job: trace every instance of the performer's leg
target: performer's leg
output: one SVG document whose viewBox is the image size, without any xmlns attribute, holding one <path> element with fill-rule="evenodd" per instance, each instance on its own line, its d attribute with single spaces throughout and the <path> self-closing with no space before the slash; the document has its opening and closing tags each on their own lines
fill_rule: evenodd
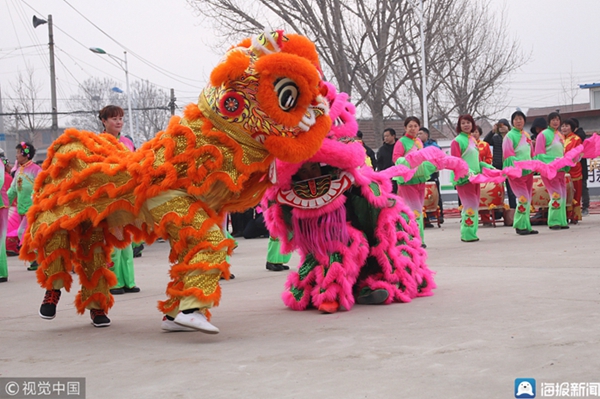
<svg viewBox="0 0 600 399">
<path fill-rule="evenodd" d="M 140 290 L 135 283 L 133 248 L 131 244 L 121 250 L 121 254 L 122 272 L 125 292 L 139 292 Z"/>
<path fill-rule="evenodd" d="M 110 292 L 114 295 L 123 294 L 124 292 L 123 288 L 125 284 L 124 277 L 124 269 L 122 253 L 123 250 L 118 248 L 114 247 L 111 253 L 111 259 L 112 265 L 110 269 L 115 275 L 117 282 L 114 286 L 110 287 Z"/>
<path fill-rule="evenodd" d="M 588 183 L 587 179 L 582 179 L 582 216 L 587 216 L 589 213 L 590 195 L 589 197 Z"/>
<path fill-rule="evenodd" d="M 517 206 L 516 196 L 510 183 L 508 179 L 506 181 L 507 197 L 508 195 L 509 207 L 514 210 Z"/>
<path fill-rule="evenodd" d="M 266 269 L 273 271 L 289 270 L 289 266 L 285 265 L 291 258 L 291 254 L 285 254 L 281 253 L 281 245 L 279 239 L 270 236 L 267 251 L 266 265 Z"/>
<path fill-rule="evenodd" d="M 563 228 L 569 228 L 567 223 L 566 212 L 566 193 L 565 172 L 557 172 L 557 173 L 554 179 L 548 179 L 542 175 L 542 180 L 549 194 L 550 198 L 548 214 L 548 226 L 552 229 L 557 230 Z"/>
<path fill-rule="evenodd" d="M 72 254 L 70 247 L 68 232 L 64 230 L 59 230 L 53 234 L 52 238 L 48 241 L 38 255 L 40 259 L 40 266 L 37 271 L 37 279 L 42 288 L 46 288 L 44 299 L 40 307 L 39 316 L 45 319 L 53 319 L 56 314 L 56 307 L 60 298 L 62 287 L 69 291 L 72 283 L 72 278 L 70 272 L 72 268 L 71 258 Z"/>
<path fill-rule="evenodd" d="M 478 210 L 480 198 L 480 184 L 467 183 L 460 186 L 456 186 L 463 207 L 461 211 L 461 240 L 465 242 L 471 242 L 479 240 L 477 236 L 478 224 Z"/>
<path fill-rule="evenodd" d="M 0 208 L 0 282 L 6 282 L 8 277 L 7 257 L 6 252 L 6 239 L 8 223 L 8 208 L 4 207 L 5 208 Z"/>
<path fill-rule="evenodd" d="M 19 239 L 19 242 L 22 243 L 23 237 L 24 234 L 27 228 L 27 219 L 26 215 L 23 215 L 19 214 L 20 223 L 17 231 L 17 235 Z"/>
<path fill-rule="evenodd" d="M 510 185 L 512 188 L 518 204 L 515 213 L 513 225 L 518 235 L 538 234 L 536 230 L 532 230 L 531 226 L 530 215 L 531 202 L 533 179 L 533 174 L 528 174 L 528 175 L 517 178 L 510 179 Z"/>
<path fill-rule="evenodd" d="M 27 230 L 28 224 L 26 215 L 20 215 L 18 216 L 22 219 L 21 220 L 18 230 L 18 234 L 19 242 L 22 243 L 24 233 Z M 32 271 L 34 271 L 38 269 L 38 265 L 37 261 L 33 261 L 27 269 L 27 270 Z"/>
<path fill-rule="evenodd" d="M 577 224 L 578 221 L 582 219 L 582 194 L 583 186 L 582 177 L 577 179 L 573 179 L 574 195 L 572 208 L 570 220 L 572 224 Z"/>
<path fill-rule="evenodd" d="M 229 265 L 226 261 L 226 256 L 233 250 L 234 240 L 226 239 L 221 229 L 222 217 L 211 211 L 201 201 L 197 201 L 190 197 L 176 193 L 168 193 L 149 204 L 150 212 L 161 229 L 165 229 L 171 245 L 170 261 L 174 263 L 170 270 L 171 280 L 167 288 L 168 300 L 159 303 L 159 308 L 169 317 L 175 317 L 174 321 L 178 324 L 197 329 L 207 333 L 218 333 L 219 329 L 209 323 L 211 306 L 218 306 L 221 294 L 219 283 L 221 274 L 229 278 Z"/>
<path fill-rule="evenodd" d="M 419 184 L 409 185 L 398 185 L 398 194 L 404 201 L 407 206 L 414 212 L 416 221 L 419 227 L 420 236 L 423 246 L 426 246 L 424 240 L 423 210 L 425 193 L 425 186 L 424 182 Z"/>
<path fill-rule="evenodd" d="M 435 181 L 437 188 L 439 196 L 438 201 L 440 224 L 442 224 L 444 216 L 443 201 L 439 178 L 436 178 Z"/>
<path fill-rule="evenodd" d="M 104 229 L 101 227 L 92 227 L 89 225 L 83 225 L 80 232 L 81 242 L 77 249 L 77 260 L 80 262 L 75 269 L 80 278 L 82 287 L 75 300 L 75 304 L 79 314 L 84 313 L 85 309 L 89 309 L 92 320 L 92 324 L 97 327 L 105 327 L 110 325 L 110 319 L 105 315 L 115 302 L 109 291 L 109 287 L 116 285 L 116 277 L 108 268 L 108 252 L 111 248 L 104 242 Z"/>
</svg>

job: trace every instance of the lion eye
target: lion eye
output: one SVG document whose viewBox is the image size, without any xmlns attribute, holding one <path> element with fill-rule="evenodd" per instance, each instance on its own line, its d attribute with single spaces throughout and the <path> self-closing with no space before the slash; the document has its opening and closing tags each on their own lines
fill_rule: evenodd
<svg viewBox="0 0 600 399">
<path fill-rule="evenodd" d="M 285 111 L 288 111 L 295 107 L 298 101 L 299 92 L 298 87 L 295 82 L 288 78 L 282 78 L 275 83 L 275 90 L 277 93 L 280 108 Z"/>
</svg>

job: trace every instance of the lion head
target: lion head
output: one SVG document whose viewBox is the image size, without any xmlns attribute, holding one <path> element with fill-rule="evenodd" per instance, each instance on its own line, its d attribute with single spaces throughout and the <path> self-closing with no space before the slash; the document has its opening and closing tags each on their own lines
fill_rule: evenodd
<svg viewBox="0 0 600 399">
<path fill-rule="evenodd" d="M 210 82 L 200 96 L 199 107 L 216 126 L 224 130 L 243 132 L 264 145 L 268 152 L 283 161 L 295 163 L 311 157 L 320 147 L 331 126 L 328 101 L 321 93 L 322 83 L 318 57 L 313 43 L 306 38 L 295 34 L 285 35 L 280 30 L 269 34 L 265 33 L 242 42 L 228 51 L 220 63 L 211 73 Z"/>
</svg>

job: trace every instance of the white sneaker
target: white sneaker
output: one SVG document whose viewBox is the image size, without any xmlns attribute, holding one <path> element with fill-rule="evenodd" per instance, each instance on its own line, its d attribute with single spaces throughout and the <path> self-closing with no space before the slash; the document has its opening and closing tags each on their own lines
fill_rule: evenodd
<svg viewBox="0 0 600 399">
<path fill-rule="evenodd" d="M 162 321 L 161 326 L 162 330 L 163 330 L 171 332 L 183 332 L 196 331 L 195 329 L 176 324 L 174 320 L 170 320 L 165 316 L 164 315 Z"/>
<path fill-rule="evenodd" d="M 174 320 L 175 323 L 181 326 L 189 327 L 203 332 L 209 334 L 215 334 L 219 333 L 219 329 L 216 326 L 212 325 L 202 313 L 196 310 L 195 312 L 187 314 L 180 312 Z"/>
</svg>

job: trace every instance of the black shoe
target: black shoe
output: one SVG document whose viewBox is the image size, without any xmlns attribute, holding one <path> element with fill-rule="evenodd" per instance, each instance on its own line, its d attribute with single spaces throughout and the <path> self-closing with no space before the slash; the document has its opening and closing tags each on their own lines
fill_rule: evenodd
<svg viewBox="0 0 600 399">
<path fill-rule="evenodd" d="M 555 225 L 553 226 L 549 226 L 549 229 L 554 230 L 559 230 L 563 228 L 563 227 L 559 225 Z M 568 228 L 568 226 L 565 227 Z"/>
<path fill-rule="evenodd" d="M 8 280 L 8 278 L 6 277 L 1 277 L 0 279 L 0 283 L 5 282 L 9 281 Z"/>
<path fill-rule="evenodd" d="M 124 293 L 137 293 L 141 291 L 141 289 L 139 287 L 135 286 L 130 288 L 128 287 L 123 287 Z"/>
<path fill-rule="evenodd" d="M 235 275 L 232 273 L 230 273 L 229 281 L 230 280 L 235 279 Z M 220 280 L 225 280 L 225 279 L 222 274 L 220 277 Z"/>
<path fill-rule="evenodd" d="M 110 326 L 111 322 L 110 320 L 102 309 L 90 309 L 90 316 L 92 320 L 92 324 L 96 327 L 106 327 Z"/>
<path fill-rule="evenodd" d="M 567 225 L 565 226 L 560 226 L 560 229 L 567 229 L 571 228 Z"/>
<path fill-rule="evenodd" d="M 380 289 L 372 290 L 365 287 L 361 292 L 361 293 L 356 299 L 356 304 L 370 304 L 368 305 L 380 304 L 386 301 L 389 296 L 389 292 L 384 289 Z"/>
<path fill-rule="evenodd" d="M 110 293 L 113 295 L 120 295 L 125 293 L 125 289 L 123 288 L 116 288 L 114 289 L 110 289 Z"/>
<path fill-rule="evenodd" d="M 479 238 L 477 238 L 473 240 L 465 240 L 461 238 L 461 241 L 464 242 L 475 242 L 479 241 Z"/>
<path fill-rule="evenodd" d="M 424 242 L 423 244 L 422 242 L 421 247 L 425 249 L 426 247 L 427 249 L 427 246 Z"/>
<path fill-rule="evenodd" d="M 518 229 L 516 229 L 516 233 L 519 235 L 527 235 L 538 234 L 538 231 L 536 230 Z"/>
<path fill-rule="evenodd" d="M 61 290 L 46 290 L 44 298 L 41 306 L 39 312 L 40 317 L 47 319 L 51 319 L 55 318 L 56 312 L 56 307 L 61 295 Z"/>
<path fill-rule="evenodd" d="M 133 257 L 136 258 L 140 257 L 142 256 L 142 252 L 144 249 L 144 245 L 142 244 L 134 248 L 133 249 Z"/>
<path fill-rule="evenodd" d="M 289 266 L 281 264 L 268 262 L 266 264 L 266 269 L 272 271 L 279 271 L 288 270 L 289 268 Z"/>
<path fill-rule="evenodd" d="M 27 269 L 29 271 L 35 271 L 37 270 L 39 265 L 38 265 L 37 261 L 33 261 Z"/>
</svg>

